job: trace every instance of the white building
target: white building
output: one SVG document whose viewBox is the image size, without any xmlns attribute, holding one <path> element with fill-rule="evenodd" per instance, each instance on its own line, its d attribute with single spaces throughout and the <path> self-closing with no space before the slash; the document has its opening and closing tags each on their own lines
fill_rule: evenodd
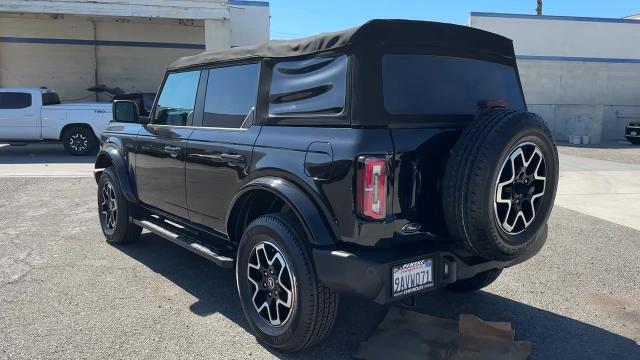
<svg viewBox="0 0 640 360">
<path fill-rule="evenodd" d="M 624 19 L 521 15 L 488 13 L 471 13 L 469 25 L 505 36 L 513 40 L 527 103 L 531 111 L 541 114 L 548 122 L 557 139 L 566 141 L 569 135 L 589 135 L 592 143 L 623 139 L 624 127 L 629 121 L 640 119 L 640 43 L 640 21 L 629 18 Z"/>
<path fill-rule="evenodd" d="M 96 84 L 117 86 L 127 91 L 156 92 L 168 64 L 180 57 L 205 51 L 259 43 L 269 40 L 270 17 L 268 1 L 219 0 L 0 0 L 0 87 L 36 87 L 45 86 L 58 92 L 63 101 L 84 98 L 95 100 L 86 89 Z"/>
</svg>

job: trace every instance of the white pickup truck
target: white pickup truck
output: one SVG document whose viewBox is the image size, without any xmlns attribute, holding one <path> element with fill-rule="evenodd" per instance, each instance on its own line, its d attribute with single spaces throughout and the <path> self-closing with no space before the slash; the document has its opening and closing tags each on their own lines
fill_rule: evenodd
<svg viewBox="0 0 640 360">
<path fill-rule="evenodd" d="M 86 155 L 94 152 L 99 146 L 99 136 L 112 119 L 112 103 L 69 103 L 61 104 L 57 94 L 46 89 L 34 88 L 0 88 L 0 143 L 21 144 L 39 142 L 62 142 L 66 150 L 73 155 Z"/>
</svg>

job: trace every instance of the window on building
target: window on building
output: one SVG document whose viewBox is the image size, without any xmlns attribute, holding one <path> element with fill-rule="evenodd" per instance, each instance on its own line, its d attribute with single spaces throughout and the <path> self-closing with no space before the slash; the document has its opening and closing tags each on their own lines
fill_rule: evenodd
<svg viewBox="0 0 640 360">
<path fill-rule="evenodd" d="M 192 117 L 197 93 L 200 76 L 200 70 L 169 74 L 161 91 L 156 107 L 153 123 L 160 125 L 185 126 Z"/>
<path fill-rule="evenodd" d="M 32 103 L 32 97 L 30 93 L 16 92 L 0 92 L 0 109 L 22 109 L 31 107 Z"/>
<path fill-rule="evenodd" d="M 269 113 L 274 116 L 291 115 L 307 115 L 340 114 L 344 110 L 346 98 L 348 57 L 343 55 L 338 57 L 331 57 L 317 58 L 300 61 L 288 61 L 277 63 L 273 68 L 269 101 Z"/>
<path fill-rule="evenodd" d="M 208 127 L 233 128 L 240 128 L 244 121 L 255 106 L 257 97 L 260 68 L 259 62 L 253 64 L 241 65 L 210 69 L 207 85 L 203 119 L 203 126 Z"/>
</svg>

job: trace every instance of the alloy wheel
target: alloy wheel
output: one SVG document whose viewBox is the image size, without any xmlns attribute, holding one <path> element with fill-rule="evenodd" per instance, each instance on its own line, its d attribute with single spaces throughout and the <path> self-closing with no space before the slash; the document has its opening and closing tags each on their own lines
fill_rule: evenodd
<svg viewBox="0 0 640 360">
<path fill-rule="evenodd" d="M 116 226 L 117 222 L 117 203 L 115 190 L 113 186 L 109 181 L 104 186 L 101 194 L 102 196 L 101 211 L 104 221 L 104 226 L 109 230 L 114 230 Z"/>
<path fill-rule="evenodd" d="M 251 301 L 259 316 L 269 325 L 275 327 L 283 326 L 291 318 L 296 296 L 295 278 L 282 252 L 277 246 L 270 242 L 261 242 L 254 246 L 249 257 L 247 273 L 247 280 L 252 291 Z"/>
<path fill-rule="evenodd" d="M 510 235 L 515 235 L 525 231 L 535 218 L 545 193 L 546 181 L 546 168 L 544 156 L 538 146 L 530 142 L 525 142 L 518 145 L 512 150 L 503 164 L 496 182 L 494 207 L 496 218 L 503 231 Z"/>
<path fill-rule="evenodd" d="M 69 139 L 69 146 L 74 150 L 78 152 L 81 152 L 87 149 L 88 145 L 88 138 L 83 134 L 78 132 L 78 133 L 73 134 Z"/>
</svg>

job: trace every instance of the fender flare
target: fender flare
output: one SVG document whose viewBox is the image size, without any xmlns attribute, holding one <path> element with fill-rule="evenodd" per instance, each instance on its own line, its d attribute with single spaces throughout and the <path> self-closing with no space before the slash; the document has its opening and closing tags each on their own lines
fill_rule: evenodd
<svg viewBox="0 0 640 360">
<path fill-rule="evenodd" d="M 333 246 L 335 237 L 322 212 L 309 196 L 305 194 L 301 188 L 291 182 L 281 178 L 270 176 L 265 176 L 253 180 L 243 186 L 237 194 L 233 198 L 226 217 L 226 224 L 227 233 L 231 234 L 233 224 L 231 222 L 235 217 L 237 212 L 241 210 L 243 198 L 254 190 L 262 190 L 267 191 L 277 196 L 290 206 L 298 219 L 303 226 L 306 234 L 311 244 L 319 246 Z"/>
<path fill-rule="evenodd" d="M 107 147 L 102 149 L 98 152 L 94 166 L 94 175 L 97 182 L 105 167 L 101 165 L 105 158 L 108 158 L 113 167 L 117 177 L 117 179 L 125 197 L 130 203 L 138 203 L 137 194 L 130 178 L 128 168 L 122 155 L 115 147 Z"/>
</svg>

